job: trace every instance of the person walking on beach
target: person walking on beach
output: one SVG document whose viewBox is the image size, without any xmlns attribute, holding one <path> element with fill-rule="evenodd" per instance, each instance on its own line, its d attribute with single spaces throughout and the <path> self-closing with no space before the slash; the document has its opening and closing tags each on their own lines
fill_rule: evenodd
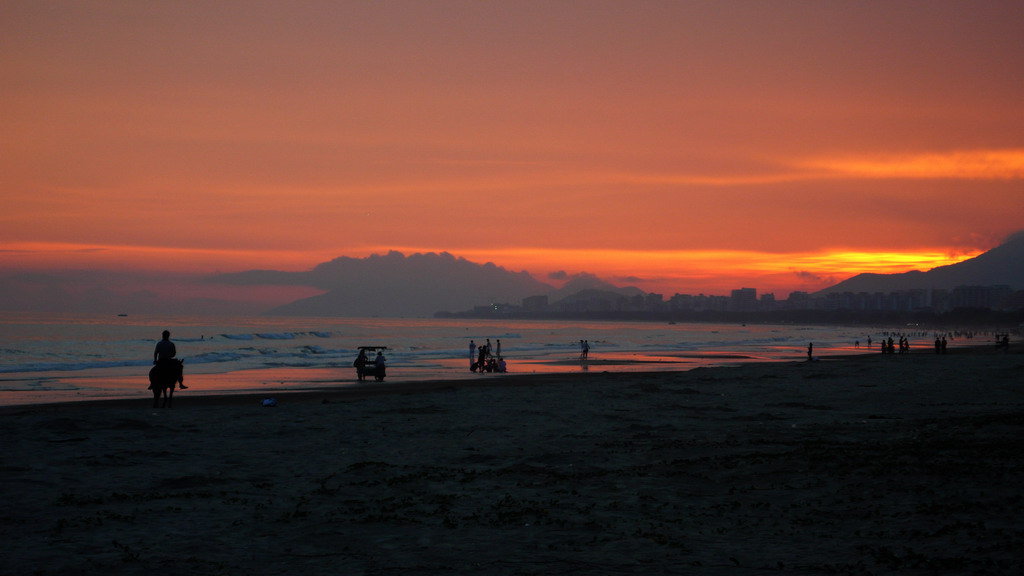
<svg viewBox="0 0 1024 576">
<path fill-rule="evenodd" d="M 588 340 L 580 340 L 580 353 L 579 360 L 583 361 L 587 360 L 589 356 L 590 345 Z"/>
<path fill-rule="evenodd" d="M 363 381 L 365 377 L 365 367 L 368 362 L 365 349 L 360 348 L 359 352 L 355 361 L 353 365 L 356 368 L 357 378 L 359 381 Z"/>
<path fill-rule="evenodd" d="M 157 342 L 154 352 L 154 359 L 153 364 L 163 369 L 168 368 L 170 362 L 174 360 L 176 355 L 176 346 L 170 339 L 170 333 L 167 329 L 162 332 L 162 339 Z M 182 381 L 180 385 L 181 390 L 187 388 Z"/>
<path fill-rule="evenodd" d="M 471 369 L 476 362 L 477 347 L 474 340 L 471 339 L 469 346 L 469 357 Z"/>
<path fill-rule="evenodd" d="M 386 359 L 381 351 L 378 350 L 377 355 L 374 361 L 375 373 L 375 381 L 383 381 L 385 376 L 386 366 Z"/>
<path fill-rule="evenodd" d="M 809 343 L 807 350 L 807 360 L 812 362 L 813 358 L 813 343 Z"/>
</svg>

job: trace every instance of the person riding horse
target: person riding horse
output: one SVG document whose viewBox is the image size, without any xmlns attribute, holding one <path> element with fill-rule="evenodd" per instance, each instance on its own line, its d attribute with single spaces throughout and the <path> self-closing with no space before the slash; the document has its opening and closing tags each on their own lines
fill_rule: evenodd
<svg viewBox="0 0 1024 576">
<path fill-rule="evenodd" d="M 176 347 L 170 339 L 170 331 L 164 330 L 162 334 L 162 339 L 156 345 L 154 352 L 154 363 L 158 372 L 175 372 L 180 366 L 175 366 Z M 182 382 L 180 382 L 180 389 L 188 389 Z"/>
<path fill-rule="evenodd" d="M 154 357 L 153 366 L 149 373 L 150 384 L 149 389 L 153 391 L 154 401 L 153 408 L 158 407 L 160 395 L 164 397 L 164 407 L 169 407 L 173 397 L 173 393 L 176 385 L 183 389 L 187 388 L 183 381 L 183 361 L 176 358 L 176 347 L 170 339 L 170 333 L 167 329 L 162 332 L 162 339 L 158 342 L 154 351 Z"/>
</svg>

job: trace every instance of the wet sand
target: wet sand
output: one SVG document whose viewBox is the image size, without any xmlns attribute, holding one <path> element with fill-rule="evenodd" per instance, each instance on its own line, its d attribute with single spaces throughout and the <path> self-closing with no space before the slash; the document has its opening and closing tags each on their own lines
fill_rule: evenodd
<svg viewBox="0 0 1024 576">
<path fill-rule="evenodd" d="M 673 372 L 536 375 L 489 375 L 478 380 L 393 384 L 276 394 L 277 407 L 262 407 L 262 395 L 203 396 L 178 393 L 172 409 L 152 409 L 150 399 L 0 407 L 3 573 L 16 574 L 552 574 L 758 574 L 784 572 L 811 574 L 1009 574 L 1024 571 L 1024 354 L 986 349 L 955 349 L 949 354 L 878 355 Z"/>
</svg>

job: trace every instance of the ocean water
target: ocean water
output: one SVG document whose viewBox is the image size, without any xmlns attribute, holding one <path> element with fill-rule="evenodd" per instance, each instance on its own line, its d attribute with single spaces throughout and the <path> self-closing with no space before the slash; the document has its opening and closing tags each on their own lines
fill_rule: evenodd
<svg viewBox="0 0 1024 576">
<path fill-rule="evenodd" d="M 0 405 L 110 398 L 150 398 L 147 376 L 156 342 L 164 329 L 170 330 L 180 358 L 185 358 L 187 394 L 226 393 L 348 386 L 356 383 L 352 364 L 359 346 L 387 346 L 388 382 L 476 378 L 501 378 L 501 374 L 475 374 L 470 371 L 469 341 L 481 345 L 489 338 L 496 349 L 498 341 L 511 373 L 686 370 L 694 367 L 756 361 L 787 361 L 805 359 L 808 342 L 813 342 L 815 355 L 865 353 L 868 335 L 877 341 L 882 331 L 856 327 L 515 320 L 247 317 L 157 317 L 4 313 L 0 318 Z M 580 362 L 580 339 L 589 341 L 590 361 Z M 917 346 L 927 346 L 928 335 L 921 335 Z"/>
</svg>

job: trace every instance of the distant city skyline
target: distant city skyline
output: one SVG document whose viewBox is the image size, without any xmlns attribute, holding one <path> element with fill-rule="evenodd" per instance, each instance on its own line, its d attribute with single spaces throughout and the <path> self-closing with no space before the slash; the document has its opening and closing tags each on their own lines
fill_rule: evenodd
<svg viewBox="0 0 1024 576">
<path fill-rule="evenodd" d="M 266 287 L 235 295 L 200 280 L 204 275 L 252 270 L 302 271 L 341 256 L 356 258 L 397 250 L 406 254 L 442 252 L 531 274 L 545 282 L 584 272 L 650 292 L 723 294 L 745 285 L 783 297 L 793 291 L 813 292 L 860 273 L 925 270 L 978 255 L 1024 226 L 1024 44 L 1024 5 L 1015 0 L 870 3 L 855 1 L 589 2 L 477 1 L 147 3 L 13 0 L 0 7 L 0 86 L 0 278 L 28 272 L 83 280 L 85 271 L 107 271 L 132 279 L 110 289 L 165 300 L 187 293 L 200 298 L 239 297 L 269 304 L 307 292 Z"/>
</svg>

